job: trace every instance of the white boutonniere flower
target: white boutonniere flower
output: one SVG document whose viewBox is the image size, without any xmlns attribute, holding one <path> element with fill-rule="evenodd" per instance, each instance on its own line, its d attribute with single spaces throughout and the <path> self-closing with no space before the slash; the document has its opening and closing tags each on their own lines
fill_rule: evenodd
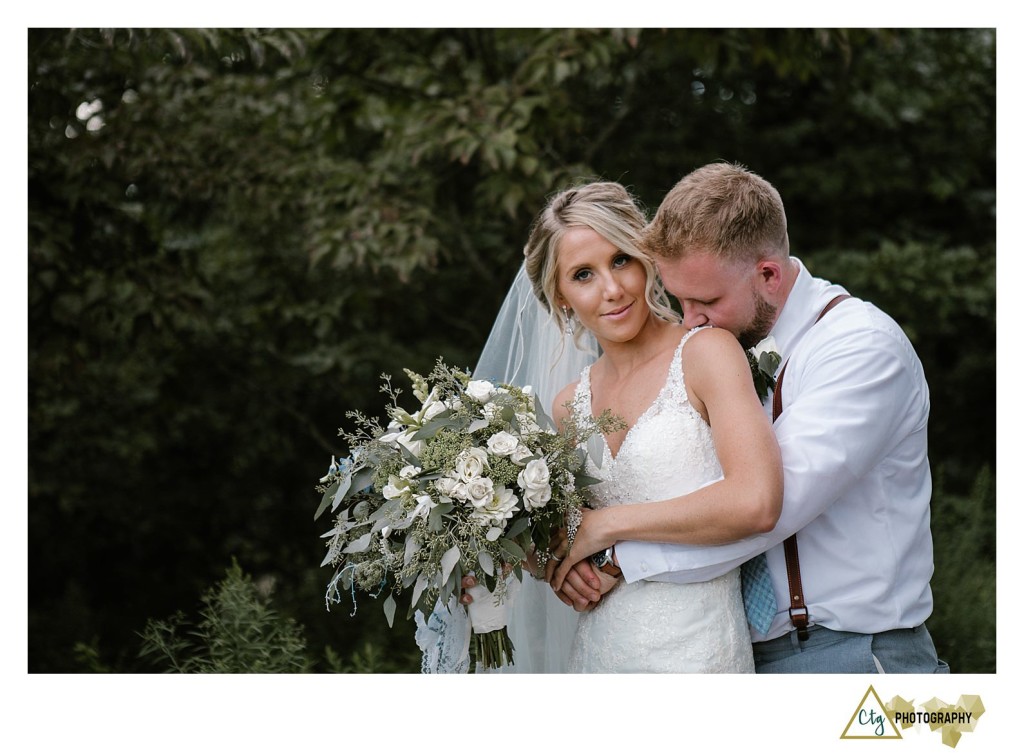
<svg viewBox="0 0 1024 753">
<path fill-rule="evenodd" d="M 762 403 L 766 402 L 769 391 L 775 389 L 776 381 L 775 374 L 782 361 L 774 337 L 768 336 L 752 348 L 746 351 L 756 391 Z"/>
</svg>

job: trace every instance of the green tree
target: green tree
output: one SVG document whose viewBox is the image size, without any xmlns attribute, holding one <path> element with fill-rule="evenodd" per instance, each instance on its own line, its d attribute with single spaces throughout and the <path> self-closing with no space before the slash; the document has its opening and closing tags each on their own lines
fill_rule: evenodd
<svg viewBox="0 0 1024 753">
<path fill-rule="evenodd" d="M 415 655 L 410 625 L 388 631 L 374 603 L 361 604 L 356 617 L 325 611 L 313 485 L 340 446 L 335 435 L 347 409 L 379 414 L 378 375 L 404 367 L 427 372 L 436 358 L 472 367 L 519 259 L 531 218 L 549 192 L 587 176 L 622 180 L 651 208 L 683 173 L 714 158 L 741 161 L 776 183 L 786 200 L 794 251 L 812 267 L 893 313 L 908 329 L 925 363 L 933 394 L 932 457 L 943 495 L 981 505 L 971 486 L 986 466 L 994 476 L 995 43 L 993 30 L 524 30 L 520 29 L 116 30 L 39 29 L 29 31 L 29 664 L 31 671 L 67 671 L 74 666 L 139 671 L 136 634 L 152 616 L 172 613 L 217 579 L 233 556 L 257 578 L 279 582 L 279 610 L 302 624 L 312 656 L 336 656 L 311 668 L 384 666 L 357 647 L 369 639 L 391 660 Z M 989 666 L 985 649 L 965 657 L 956 671 Z M 994 606 L 979 617 L 994 646 Z M 994 504 L 978 512 L 994 528 Z M 956 556 L 982 557 L 969 546 Z"/>
</svg>

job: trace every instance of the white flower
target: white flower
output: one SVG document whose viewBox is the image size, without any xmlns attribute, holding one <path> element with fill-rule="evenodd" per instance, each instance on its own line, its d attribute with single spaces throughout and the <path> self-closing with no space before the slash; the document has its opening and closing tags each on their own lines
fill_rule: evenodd
<svg viewBox="0 0 1024 753">
<path fill-rule="evenodd" d="M 425 423 L 438 414 L 443 413 L 446 409 L 443 403 L 441 403 L 438 399 L 427 404 L 423 411 L 423 422 Z"/>
<path fill-rule="evenodd" d="M 387 432 L 381 435 L 380 441 L 393 446 L 397 443 L 405 447 L 414 455 L 418 457 L 422 453 L 426 443 L 422 440 L 415 440 L 411 437 L 421 428 L 418 422 L 411 416 L 403 411 L 399 411 L 399 417 L 389 423 Z"/>
<path fill-rule="evenodd" d="M 524 444 L 520 443 L 509 457 L 515 463 L 521 465 L 524 460 L 533 457 L 533 452 Z"/>
<path fill-rule="evenodd" d="M 524 506 L 529 511 L 544 507 L 551 500 L 551 487 L 547 486 L 539 489 L 525 489 L 523 493 Z"/>
<path fill-rule="evenodd" d="M 390 475 L 389 480 L 382 490 L 383 496 L 389 500 L 396 499 L 413 490 L 413 486 L 408 478 Z"/>
<path fill-rule="evenodd" d="M 423 407 L 418 414 L 421 423 L 425 423 L 447 409 L 447 405 L 439 399 L 437 390 L 435 387 L 422 403 Z"/>
<path fill-rule="evenodd" d="M 490 478 L 484 477 L 477 477 L 465 483 L 463 492 L 466 500 L 478 509 L 484 507 L 489 504 L 495 492 L 493 482 Z"/>
<path fill-rule="evenodd" d="M 549 485 L 550 481 L 550 471 L 544 458 L 539 458 L 529 462 L 525 468 L 520 473 L 517 480 L 520 487 L 524 489 L 533 488 L 538 489 Z"/>
<path fill-rule="evenodd" d="M 475 400 L 481 403 L 486 403 L 493 398 L 496 393 L 496 389 L 491 382 L 484 380 L 471 380 L 466 387 L 466 393 Z"/>
<path fill-rule="evenodd" d="M 456 478 L 448 477 L 443 477 L 438 479 L 434 483 L 436 489 L 443 495 L 447 497 L 457 496 L 455 494 L 456 489 L 460 484 Z"/>
<path fill-rule="evenodd" d="M 432 499 L 429 494 L 424 494 L 416 497 L 417 505 L 413 514 L 414 516 L 425 517 L 429 514 L 430 510 L 437 506 L 437 502 Z"/>
<path fill-rule="evenodd" d="M 505 431 L 500 431 L 490 437 L 487 441 L 488 448 L 493 455 L 500 456 L 509 456 L 513 454 L 519 445 L 519 441 L 517 437 Z"/>
<path fill-rule="evenodd" d="M 455 463 L 455 470 L 457 479 L 465 483 L 481 475 L 488 468 L 487 455 L 486 451 L 478 447 L 472 447 L 460 453 Z"/>
<path fill-rule="evenodd" d="M 769 335 L 751 349 L 750 351 L 754 357 L 755 361 L 759 361 L 762 354 L 772 352 L 779 353 L 778 348 L 776 343 L 774 337 Z"/>
<path fill-rule="evenodd" d="M 501 524 L 506 520 L 512 517 L 513 513 L 518 509 L 517 505 L 518 501 L 513 491 L 503 486 L 498 486 L 488 498 L 482 506 L 477 506 L 476 510 L 469 517 L 482 526 L 496 524 Z"/>
<path fill-rule="evenodd" d="M 551 498 L 550 472 L 546 462 L 543 458 L 531 460 L 518 476 L 517 482 L 523 490 L 524 504 L 527 510 L 532 510 L 546 505 Z"/>
<path fill-rule="evenodd" d="M 403 425 L 396 420 L 392 420 L 387 427 L 388 431 L 380 437 L 380 441 L 392 445 L 396 444 L 399 437 L 404 433 L 405 429 Z"/>
<path fill-rule="evenodd" d="M 409 479 L 419 474 L 422 469 L 418 467 L 411 465 L 407 465 L 399 471 L 399 477 L 403 479 Z"/>
<path fill-rule="evenodd" d="M 419 457 L 427 446 L 425 440 L 417 440 L 412 438 L 416 431 L 416 428 L 402 433 L 396 441 L 410 451 L 414 456 Z"/>
</svg>

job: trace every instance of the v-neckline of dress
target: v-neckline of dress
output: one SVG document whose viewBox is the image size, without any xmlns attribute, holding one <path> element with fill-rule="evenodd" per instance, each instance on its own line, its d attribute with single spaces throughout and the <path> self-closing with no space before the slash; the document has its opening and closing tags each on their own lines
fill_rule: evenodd
<svg viewBox="0 0 1024 753">
<path fill-rule="evenodd" d="M 665 392 L 669 387 L 672 375 L 672 370 L 680 358 L 682 346 L 694 330 L 690 330 L 683 335 L 674 352 L 665 375 L 664 383 L 652 402 L 628 429 L 617 451 L 613 454 L 606 437 L 600 435 L 604 445 L 604 461 L 615 463 L 621 456 L 623 450 L 633 434 L 635 429 L 643 423 L 651 412 L 660 402 Z M 590 377 L 590 366 L 586 370 L 586 386 L 587 414 L 593 418 L 593 402 L 592 387 Z"/>
</svg>

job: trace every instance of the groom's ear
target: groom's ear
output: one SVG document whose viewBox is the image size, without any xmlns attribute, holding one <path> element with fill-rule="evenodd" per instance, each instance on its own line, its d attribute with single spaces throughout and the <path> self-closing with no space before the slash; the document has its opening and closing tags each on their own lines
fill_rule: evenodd
<svg viewBox="0 0 1024 753">
<path fill-rule="evenodd" d="M 768 258 L 758 262 L 757 267 L 757 277 L 764 291 L 770 295 L 777 293 L 781 287 L 783 281 L 781 264 L 776 260 Z"/>
</svg>

